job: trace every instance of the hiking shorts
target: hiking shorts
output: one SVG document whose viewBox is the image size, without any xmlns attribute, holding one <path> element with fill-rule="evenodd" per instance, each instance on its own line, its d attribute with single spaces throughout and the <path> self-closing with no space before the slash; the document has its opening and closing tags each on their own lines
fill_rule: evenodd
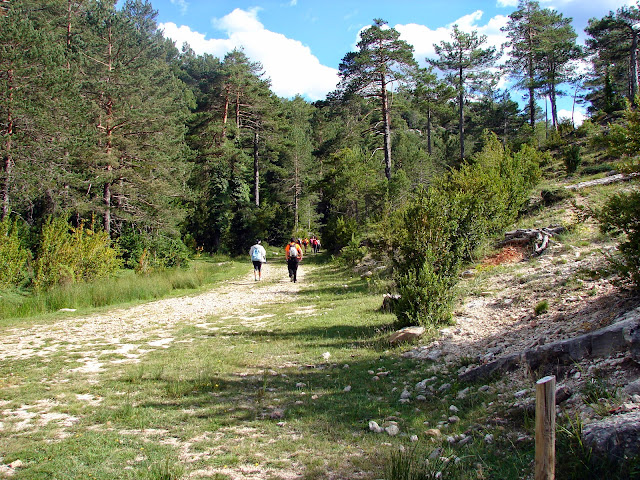
<svg viewBox="0 0 640 480">
<path fill-rule="evenodd" d="M 262 262 L 260 261 L 253 261 L 254 270 L 257 271 L 261 271 Z"/>
</svg>

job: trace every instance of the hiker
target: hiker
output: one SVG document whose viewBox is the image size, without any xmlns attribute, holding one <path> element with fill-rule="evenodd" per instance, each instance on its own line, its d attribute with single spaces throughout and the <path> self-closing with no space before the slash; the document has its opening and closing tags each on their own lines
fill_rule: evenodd
<svg viewBox="0 0 640 480">
<path fill-rule="evenodd" d="M 309 240 L 306 236 L 302 241 L 302 243 L 304 250 L 304 254 L 308 253 L 307 252 L 307 248 L 309 244 Z"/>
<path fill-rule="evenodd" d="M 290 281 L 297 282 L 297 271 L 299 263 L 302 259 L 303 254 L 302 249 L 293 236 L 290 241 L 285 248 L 285 256 L 287 263 Z"/>
<path fill-rule="evenodd" d="M 262 264 L 266 262 L 266 252 L 264 248 L 261 244 L 261 240 L 257 240 L 255 244 L 250 248 L 249 253 L 251 259 L 254 267 L 254 281 L 258 281 L 261 280 L 261 272 Z"/>
</svg>

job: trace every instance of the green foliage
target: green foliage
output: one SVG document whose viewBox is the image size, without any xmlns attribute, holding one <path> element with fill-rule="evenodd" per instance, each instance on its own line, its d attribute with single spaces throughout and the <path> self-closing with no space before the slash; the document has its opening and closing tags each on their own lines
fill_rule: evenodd
<svg viewBox="0 0 640 480">
<path fill-rule="evenodd" d="M 581 152 L 581 148 L 579 144 L 574 144 L 567 147 L 564 152 L 563 158 L 567 174 L 569 175 L 575 173 L 582 162 Z"/>
<path fill-rule="evenodd" d="M 126 267 L 134 269 L 140 273 L 147 273 L 155 269 L 188 266 L 191 252 L 187 246 L 179 239 L 163 235 L 138 231 L 129 225 L 123 229 L 118 241 L 118 245 L 122 251 L 122 256 Z"/>
<path fill-rule="evenodd" d="M 31 257 L 29 250 L 24 247 L 20 239 L 18 226 L 16 221 L 11 221 L 7 215 L 0 223 L 0 263 L 2 267 L 0 270 L 0 288 L 18 285 L 26 279 L 27 275 L 27 263 Z"/>
<path fill-rule="evenodd" d="M 35 260 L 34 287 L 39 291 L 61 283 L 65 284 L 83 281 L 87 281 L 108 276 L 120 268 L 122 263 L 120 258 L 118 249 L 112 246 L 111 239 L 106 232 L 95 229 L 94 225 L 86 229 L 82 223 L 77 227 L 70 227 L 66 220 L 59 217 L 48 219 L 43 226 L 40 238 L 37 255 Z"/>
<path fill-rule="evenodd" d="M 331 219 L 323 231 L 323 245 L 329 252 L 337 252 L 347 246 L 353 237 L 357 234 L 358 226 L 354 218 L 339 216 Z"/>
<path fill-rule="evenodd" d="M 640 154 L 640 111 L 636 108 L 627 107 L 620 122 L 611 124 L 609 130 L 604 132 L 600 135 L 596 136 L 594 142 L 605 147 L 609 156 L 614 158 L 627 157 L 632 157 Z"/>
<path fill-rule="evenodd" d="M 540 177 L 538 152 L 526 145 L 516 154 L 505 151 L 495 135 L 486 137 L 484 149 L 474 157 L 474 163 L 466 163 L 436 182 L 427 191 L 422 191 L 404 213 L 403 224 L 398 233 L 394 256 L 396 285 L 401 296 L 395 312 L 401 325 L 422 323 L 436 324 L 448 321 L 459 271 L 463 262 L 472 260 L 476 249 L 489 237 L 501 231 L 516 219 L 518 213 L 528 199 L 530 191 Z"/>
<path fill-rule="evenodd" d="M 534 311 L 535 315 L 537 316 L 548 312 L 549 308 L 549 302 L 546 300 L 542 300 L 544 301 L 541 301 L 535 306 Z"/>
<path fill-rule="evenodd" d="M 350 266 L 354 266 L 358 264 L 364 257 L 367 253 L 367 246 L 361 246 L 354 233 L 351 239 L 347 245 L 341 249 L 340 254 L 340 259 L 346 264 Z"/>
<path fill-rule="evenodd" d="M 614 262 L 621 274 L 632 281 L 636 287 L 640 287 L 640 191 L 636 190 L 629 193 L 622 193 L 612 196 L 600 211 L 595 214 L 601 225 L 601 230 L 605 232 L 625 235 L 627 239 L 620 243 L 619 250 L 622 258 L 621 262 Z"/>
</svg>

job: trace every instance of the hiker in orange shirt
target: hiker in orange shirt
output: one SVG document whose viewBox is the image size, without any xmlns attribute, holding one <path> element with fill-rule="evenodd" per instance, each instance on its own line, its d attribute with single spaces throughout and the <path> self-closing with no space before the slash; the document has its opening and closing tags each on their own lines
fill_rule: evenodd
<svg viewBox="0 0 640 480">
<path fill-rule="evenodd" d="M 295 283 L 297 280 L 297 271 L 299 263 L 302 259 L 303 254 L 300 245 L 296 241 L 293 236 L 290 241 L 285 248 L 285 255 L 287 262 L 288 269 L 290 280 Z"/>
</svg>

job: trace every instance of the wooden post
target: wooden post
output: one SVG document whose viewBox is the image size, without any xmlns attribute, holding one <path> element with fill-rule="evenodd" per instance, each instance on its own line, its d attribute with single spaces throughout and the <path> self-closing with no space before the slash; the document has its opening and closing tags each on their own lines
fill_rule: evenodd
<svg viewBox="0 0 640 480">
<path fill-rule="evenodd" d="M 556 404 L 555 402 L 556 376 L 547 376 L 537 381 L 536 386 L 536 422 L 535 445 L 535 480 L 555 480 L 555 434 Z"/>
</svg>

